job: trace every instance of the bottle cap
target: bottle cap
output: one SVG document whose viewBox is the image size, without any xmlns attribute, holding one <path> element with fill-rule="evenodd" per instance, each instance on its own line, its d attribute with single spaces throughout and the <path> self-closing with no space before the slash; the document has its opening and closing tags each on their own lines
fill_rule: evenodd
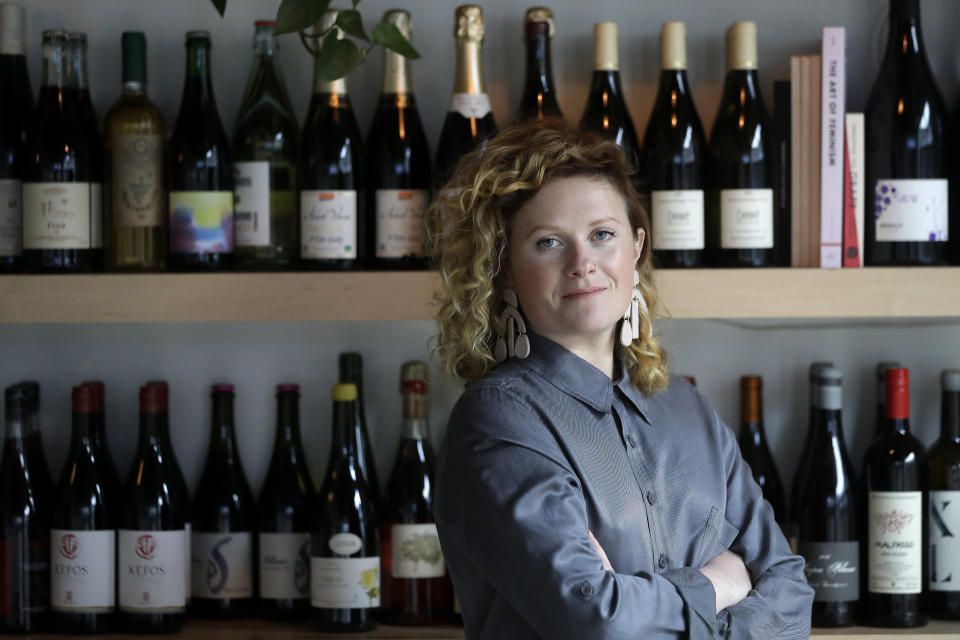
<svg viewBox="0 0 960 640">
<path fill-rule="evenodd" d="M 25 33 L 25 10 L 18 4 L 0 4 L 0 55 L 24 55 L 25 51 L 24 37 Z"/>
<path fill-rule="evenodd" d="M 737 22 L 730 27 L 727 33 L 727 70 L 757 70 L 757 30 L 755 22 Z"/>
<path fill-rule="evenodd" d="M 276 394 L 287 393 L 294 393 L 299 394 L 300 388 L 299 384 L 289 383 L 281 383 L 276 386 Z"/>
<path fill-rule="evenodd" d="M 482 42 L 484 35 L 483 15 L 482 8 L 476 5 L 462 5 L 456 9 L 455 14 L 454 36 L 458 39 L 465 39 L 476 42 Z"/>
<path fill-rule="evenodd" d="M 82 32 L 69 32 L 67 37 L 69 42 L 85 47 L 87 46 L 87 37 L 86 33 Z"/>
<path fill-rule="evenodd" d="M 821 365 L 815 372 L 811 371 L 813 378 L 813 406 L 821 409 L 838 411 L 842 409 L 842 373 L 839 369 L 824 363 L 813 363 Z"/>
<path fill-rule="evenodd" d="M 210 41 L 210 32 L 207 30 L 193 30 L 186 32 L 186 42 L 188 43 L 192 40 L 204 40 L 208 42 Z"/>
<path fill-rule="evenodd" d="M 661 70 L 685 70 L 687 66 L 685 39 L 685 24 L 681 22 L 667 22 L 662 25 L 661 32 Z"/>
<path fill-rule="evenodd" d="M 158 413 L 166 411 L 168 407 L 168 387 L 166 382 L 160 381 L 151 381 L 140 388 L 140 409 L 142 413 Z"/>
<path fill-rule="evenodd" d="M 741 418 L 744 423 L 758 424 L 762 421 L 760 401 L 762 388 L 762 378 L 759 376 L 743 376 L 741 379 Z"/>
<path fill-rule="evenodd" d="M 67 40 L 67 32 L 62 29 L 53 29 L 51 30 L 46 30 L 42 32 L 42 40 L 44 43 L 56 41 L 61 42 L 65 44 Z"/>
<path fill-rule="evenodd" d="M 403 364 L 401 368 L 401 393 L 411 392 L 426 395 L 428 377 L 428 368 L 425 362 L 419 361 L 411 361 Z"/>
<path fill-rule="evenodd" d="M 393 24 L 408 41 L 412 38 L 410 13 L 402 9 L 392 9 L 385 12 L 382 21 Z"/>
<path fill-rule="evenodd" d="M 900 368 L 901 364 L 896 361 L 882 361 L 877 364 L 876 373 L 878 383 L 885 383 L 887 369 Z"/>
<path fill-rule="evenodd" d="M 254 23 L 255 28 L 272 28 L 276 25 L 274 20 L 256 20 Z"/>
<path fill-rule="evenodd" d="M 886 398 L 886 418 L 891 419 L 909 419 L 909 371 L 905 368 L 891 368 L 886 370 L 886 376 L 885 380 L 886 388 L 885 392 Z"/>
<path fill-rule="evenodd" d="M 955 392 L 960 391 L 960 370 L 954 369 L 944 369 L 941 373 L 941 385 L 943 391 Z"/>
<path fill-rule="evenodd" d="M 618 70 L 619 66 L 618 61 L 618 52 L 617 48 L 618 30 L 616 22 L 603 22 L 594 24 L 594 70 Z"/>
<path fill-rule="evenodd" d="M 834 366 L 834 362 L 824 361 L 817 361 L 810 364 L 809 371 L 809 380 L 811 384 L 815 382 L 817 378 L 819 371 L 826 368 L 830 368 Z"/>
<path fill-rule="evenodd" d="M 346 352 L 339 355 L 339 366 L 342 370 L 352 372 L 361 372 L 363 367 L 363 362 L 361 354 L 354 352 Z"/>
<path fill-rule="evenodd" d="M 23 417 L 37 412 L 39 408 L 39 383 L 32 381 L 25 381 L 7 387 L 5 391 L 5 403 L 6 415 L 9 417 Z"/>
<path fill-rule="evenodd" d="M 105 385 L 103 381 L 99 380 L 86 380 L 81 382 L 81 386 L 93 388 L 96 397 L 95 404 L 95 411 L 103 411 L 105 406 Z"/>
<path fill-rule="evenodd" d="M 95 388 L 91 386 L 80 384 L 82 385 L 73 387 L 72 392 L 72 409 L 73 413 L 88 414 L 98 412 L 97 401 L 97 393 Z"/>
<path fill-rule="evenodd" d="M 235 388 L 233 384 L 223 383 L 214 383 L 211 388 L 211 394 L 226 393 L 230 394 L 234 394 Z"/>
<path fill-rule="evenodd" d="M 546 33 L 551 39 L 555 34 L 553 13 L 549 8 L 543 7 L 534 7 L 526 10 L 525 23 L 525 33 L 528 38 Z"/>
<path fill-rule="evenodd" d="M 121 37 L 122 57 L 122 83 L 138 83 L 145 86 L 147 77 L 146 68 L 146 41 L 144 32 L 124 32 Z"/>
<path fill-rule="evenodd" d="M 357 397 L 357 389 L 355 385 L 351 383 L 339 383 L 332 386 L 332 399 L 336 402 L 345 402 L 356 401 Z"/>
</svg>

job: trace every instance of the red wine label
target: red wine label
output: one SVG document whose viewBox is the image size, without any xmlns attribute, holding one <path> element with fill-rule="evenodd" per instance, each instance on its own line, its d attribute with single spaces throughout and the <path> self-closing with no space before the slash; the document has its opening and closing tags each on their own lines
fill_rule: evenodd
<svg viewBox="0 0 960 640">
<path fill-rule="evenodd" d="M 452 96 L 450 111 L 458 113 L 465 118 L 470 119 L 474 118 L 479 119 L 484 117 L 491 112 L 491 104 L 487 94 L 455 93 Z"/>
<path fill-rule="evenodd" d="M 397 578 L 433 578 L 445 576 L 445 564 L 440 545 L 436 524 L 400 524 L 391 526 L 392 564 L 392 577 Z"/>
<path fill-rule="evenodd" d="M 22 252 L 22 188 L 21 181 L 9 179 L 0 179 L 0 256 L 20 256 Z"/>
<path fill-rule="evenodd" d="M 357 192 L 352 190 L 326 190 L 322 191 L 301 191 L 301 257 L 308 259 L 355 259 L 357 255 Z"/>
<path fill-rule="evenodd" d="M 184 611 L 186 602 L 185 550 L 187 545 L 187 534 L 185 530 L 167 531 L 142 531 L 119 529 L 118 534 L 117 557 L 118 561 L 119 605 L 120 611 L 161 613 Z"/>
<path fill-rule="evenodd" d="M 197 598 L 234 599 L 249 598 L 253 597 L 252 544 L 253 535 L 247 532 L 212 533 L 192 532 L 191 537 L 191 559 L 192 597 Z"/>
<path fill-rule="evenodd" d="M 272 599 L 305 599 L 310 597 L 310 532 L 288 534 L 259 533 L 260 598 Z"/>
<path fill-rule="evenodd" d="M 163 225 L 163 188 L 162 184 L 163 140 L 161 135 L 118 135 L 113 144 L 112 181 L 111 201 L 114 225 L 118 227 L 159 227 Z"/>
<path fill-rule="evenodd" d="M 229 253 L 233 252 L 234 230 L 234 193 L 229 191 L 171 191 L 169 195 L 170 237 L 170 251 L 176 253 Z"/>
<path fill-rule="evenodd" d="M 720 195 L 721 223 L 721 249 L 770 249 L 774 247 L 773 226 L 773 189 L 723 189 Z"/>
<path fill-rule="evenodd" d="M 929 588 L 933 591 L 943 591 L 960 592 L 960 528 L 960 491 L 930 491 L 929 496 Z"/>
<path fill-rule="evenodd" d="M 867 529 L 868 559 L 868 591 L 872 593 L 897 594 L 919 594 L 922 590 L 922 491 L 896 492 L 881 492 L 869 492 Z"/>
<path fill-rule="evenodd" d="M 702 190 L 664 190 L 651 193 L 652 227 L 655 241 L 654 246 L 659 250 L 699 250 L 704 248 L 704 194 Z"/>
<path fill-rule="evenodd" d="M 948 238 L 948 181 L 944 179 L 904 179 L 890 180 L 877 180 L 874 196 L 874 211 L 876 238 L 877 242 L 904 242 L 927 241 L 947 242 Z"/>
<path fill-rule="evenodd" d="M 234 177 L 236 200 L 235 229 L 236 247 L 262 247 L 270 245 L 270 219 L 271 215 L 269 162 L 234 162 Z"/>
<path fill-rule="evenodd" d="M 374 608 L 380 605 L 380 557 L 346 558 L 326 558 L 313 556 L 311 560 L 311 606 L 320 608 L 341 609 L 359 609 Z"/>
<path fill-rule="evenodd" d="M 859 541 L 843 542 L 806 542 L 799 542 L 798 549 L 799 553 L 806 560 L 805 571 L 808 583 L 815 591 L 815 602 L 844 602 L 857 601 L 859 597 Z"/>
<path fill-rule="evenodd" d="M 412 255 L 423 256 L 424 217 L 429 198 L 427 190 L 409 190 L 377 189 L 376 194 L 376 254 L 378 258 L 393 258 Z"/>
<path fill-rule="evenodd" d="M 100 216 L 94 216 L 91 210 L 91 183 L 23 183 L 23 249 L 89 249 L 95 246 L 93 238 L 99 232 Z"/>
<path fill-rule="evenodd" d="M 115 605 L 115 530 L 85 531 L 54 530 L 50 532 L 51 570 L 51 605 L 54 610 L 70 613 L 100 613 L 112 611 Z"/>
</svg>

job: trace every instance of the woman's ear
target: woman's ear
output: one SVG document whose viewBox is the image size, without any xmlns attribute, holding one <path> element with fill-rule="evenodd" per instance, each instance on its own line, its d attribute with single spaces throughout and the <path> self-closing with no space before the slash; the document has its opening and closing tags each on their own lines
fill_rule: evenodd
<svg viewBox="0 0 960 640">
<path fill-rule="evenodd" d="M 639 260 L 639 259 L 642 254 L 642 250 L 645 239 L 645 230 L 639 227 L 636 233 L 634 247 L 635 247 L 634 258 L 635 262 Z"/>
</svg>

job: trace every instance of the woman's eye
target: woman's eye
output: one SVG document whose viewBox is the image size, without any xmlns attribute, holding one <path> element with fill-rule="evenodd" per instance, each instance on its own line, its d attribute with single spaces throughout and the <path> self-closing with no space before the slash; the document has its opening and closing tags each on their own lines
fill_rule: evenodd
<svg viewBox="0 0 960 640">
<path fill-rule="evenodd" d="M 615 234 L 611 231 L 603 229 L 596 231 L 594 235 L 595 239 L 603 241 L 613 238 Z"/>
<path fill-rule="evenodd" d="M 537 248 L 542 249 L 548 249 L 557 246 L 558 242 L 555 238 L 547 237 L 539 240 L 536 244 Z"/>
</svg>

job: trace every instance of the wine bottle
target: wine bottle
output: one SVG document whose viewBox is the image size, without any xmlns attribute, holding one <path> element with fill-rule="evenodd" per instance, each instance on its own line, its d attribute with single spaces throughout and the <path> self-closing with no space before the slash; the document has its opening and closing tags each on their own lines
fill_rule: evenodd
<svg viewBox="0 0 960 640">
<path fill-rule="evenodd" d="M 117 535 L 118 607 L 122 615 L 125 630 L 132 633 L 171 633 L 181 630 L 185 618 L 187 567 L 185 562 L 188 534 L 185 528 L 190 508 L 182 473 L 175 457 L 169 433 L 168 388 L 165 382 L 151 382 L 140 388 L 140 422 L 138 443 L 133 463 L 122 491 L 121 508 Z"/>
<path fill-rule="evenodd" d="M 461 157 L 478 146 L 482 146 L 498 132 L 484 80 L 482 48 L 484 29 L 482 7 L 475 5 L 462 5 L 456 9 L 454 31 L 456 42 L 456 62 L 453 91 L 450 108 L 445 117 L 437 149 L 434 187 L 438 191 L 451 178 Z"/>
<path fill-rule="evenodd" d="M 430 625 L 448 623 L 452 612 L 452 585 L 447 572 L 433 515 L 433 492 L 435 472 L 435 458 L 429 435 L 429 424 L 427 418 L 427 365 L 422 362 L 408 362 L 403 365 L 401 372 L 401 391 L 403 398 L 403 421 L 399 448 L 388 482 L 381 523 L 381 551 L 383 559 L 381 621 L 386 624 L 407 625 Z"/>
<path fill-rule="evenodd" d="M 236 441 L 233 410 L 234 386 L 227 384 L 214 384 L 211 392 L 213 407 L 209 450 L 202 475 L 193 499 L 191 530 L 191 556 L 192 598 L 189 612 L 197 617 L 218 618 L 244 617 L 253 613 L 254 591 L 253 565 L 256 524 L 255 503 L 243 470 Z"/>
<path fill-rule="evenodd" d="M 235 128 L 232 147 L 236 201 L 235 244 L 235 261 L 239 268 L 258 270 L 285 269 L 290 266 L 298 251 L 297 173 L 299 128 L 280 69 L 275 63 L 276 42 L 273 33 L 274 21 L 260 20 L 255 23 L 254 58 Z"/>
<path fill-rule="evenodd" d="M 340 353 L 339 360 L 339 382 L 353 384 L 357 390 L 357 405 L 358 419 L 355 425 L 354 441 L 357 443 L 356 462 L 371 493 L 374 505 L 379 509 L 380 505 L 380 484 L 372 449 L 365 409 L 363 377 L 363 362 L 361 354 L 353 352 Z"/>
<path fill-rule="evenodd" d="M 363 146 L 344 78 L 331 81 L 323 80 L 323 69 L 318 57 L 315 62 L 313 91 L 302 136 L 301 159 L 302 185 L 300 195 L 300 264 L 302 268 L 336 270 L 361 268 L 366 258 L 363 242 L 367 232 L 367 215 L 368 183 Z M 338 11 L 330 10 L 325 13 L 314 29 L 320 33 L 332 28 L 327 37 L 343 38 L 343 33 L 334 25 Z"/>
<path fill-rule="evenodd" d="M 24 40 L 25 32 L 25 11 L 20 5 L 0 3 L 0 95 L 5 96 L 0 102 L 0 272 L 17 272 L 23 268 L 22 226 L 22 184 L 26 174 L 29 157 L 28 131 L 34 111 L 34 102 L 26 64 Z"/>
<path fill-rule="evenodd" d="M 521 122 L 530 119 L 540 120 L 549 117 L 563 117 L 557 101 L 556 91 L 553 80 L 550 50 L 550 43 L 555 31 L 553 13 L 549 8 L 535 7 L 527 10 L 525 18 L 525 37 L 527 53 L 526 73 L 523 92 L 516 121 Z"/>
<path fill-rule="evenodd" d="M 960 543 L 956 540 L 960 529 L 960 370 L 942 370 L 941 377 L 942 396 L 940 437 L 929 450 L 929 590 L 926 603 L 929 614 L 934 618 L 960 619 Z"/>
<path fill-rule="evenodd" d="M 763 497 L 773 509 L 775 520 L 782 525 L 785 521 L 785 504 L 782 485 L 766 440 L 763 424 L 762 397 L 762 378 L 758 376 L 742 376 L 741 381 L 741 428 L 738 442 L 743 459 L 750 466 L 754 479 L 761 488 Z"/>
<path fill-rule="evenodd" d="M 53 507 L 50 537 L 51 591 L 51 605 L 57 629 L 64 633 L 103 633 L 113 629 L 116 594 L 116 531 L 120 492 L 120 482 L 115 468 L 102 446 L 106 441 L 102 387 L 95 384 L 82 384 L 72 389 L 72 428 L 69 452 L 60 479 Z"/>
<path fill-rule="evenodd" d="M 294 384 L 281 384 L 276 387 L 277 407 L 277 419 L 274 450 L 258 501 L 259 577 L 259 603 L 261 616 L 277 619 L 297 619 L 306 617 L 310 608 L 310 543 L 316 496 L 300 437 L 299 408 L 299 386 Z"/>
<path fill-rule="evenodd" d="M 368 172 L 375 192 L 374 201 L 375 214 L 368 246 L 372 266 L 387 269 L 422 269 L 428 266 L 424 248 L 425 214 L 429 202 L 431 182 L 430 153 L 413 92 L 409 61 L 398 53 L 386 49 L 381 93 L 368 138 L 367 147 L 369 167 Z M 411 40 L 410 12 L 397 9 L 384 13 L 383 22 L 393 24 L 407 40 Z"/>
<path fill-rule="evenodd" d="M 332 386 L 333 408 L 332 443 L 327 472 L 321 487 L 312 537 L 311 562 L 311 604 L 314 609 L 315 626 L 322 631 L 340 632 L 369 630 L 376 627 L 370 611 L 380 605 L 380 555 L 377 516 L 370 489 L 358 467 L 355 453 L 358 449 L 355 435 L 358 428 L 357 389 L 353 384 L 340 384 Z"/>
<path fill-rule="evenodd" d="M 866 514 L 866 533 L 861 553 L 861 565 L 865 567 L 860 610 L 867 625 L 886 627 L 915 627 L 927 624 L 921 603 L 921 595 L 926 579 L 926 497 L 924 490 L 926 483 L 927 462 L 924 447 L 910 432 L 909 411 L 909 383 L 908 370 L 904 368 L 886 369 L 885 431 L 866 450 L 863 469 L 864 510 Z"/>
<path fill-rule="evenodd" d="M 772 125 L 762 99 L 757 71 L 756 25 L 752 22 L 737 22 L 727 31 L 727 72 L 720 105 L 711 136 L 709 150 L 710 189 L 707 223 L 707 261 L 710 266 L 727 267 L 761 267 L 774 265 L 774 241 L 778 225 L 786 222 L 774 219 L 774 137 Z"/>
<path fill-rule="evenodd" d="M 163 185 L 163 138 L 165 131 L 161 113 L 146 94 L 147 67 L 146 63 L 147 49 L 144 32 L 124 32 L 121 37 L 122 59 L 122 94 L 106 113 L 104 128 L 106 172 L 110 184 L 107 190 L 108 218 L 110 222 L 107 265 L 113 271 L 159 271 L 166 267 L 166 202 Z"/>
<path fill-rule="evenodd" d="M 815 591 L 811 623 L 817 627 L 838 627 L 852 625 L 854 608 L 859 599 L 860 577 L 859 529 L 856 515 L 857 495 L 853 466 L 848 456 L 842 428 L 842 375 L 839 369 L 823 365 L 814 375 L 812 390 L 810 456 L 804 458 L 805 469 L 797 475 L 806 479 L 798 494 L 798 553 L 806 559 L 806 578 Z"/>
<path fill-rule="evenodd" d="M 948 236 L 948 183 L 946 170 L 946 108 L 928 64 L 920 24 L 919 0 L 891 0 L 887 48 L 865 108 L 866 200 L 873 205 L 872 221 L 865 225 L 864 258 L 867 266 L 904 265 L 945 265 Z"/>
<path fill-rule="evenodd" d="M 166 177 L 168 186 L 169 230 L 168 264 L 170 269 L 179 271 L 218 270 L 232 265 L 234 241 L 234 187 L 227 140 L 216 107 L 211 76 L 211 41 L 208 31 L 189 31 L 186 35 L 186 76 L 180 108 L 168 147 Z"/>
<path fill-rule="evenodd" d="M 43 629 L 50 602 L 49 546 L 50 540 L 50 514 L 52 495 L 52 483 L 43 456 L 39 435 L 39 385 L 34 382 L 23 382 L 5 388 L 5 437 L 0 469 L 0 549 L 5 550 L 0 556 L 0 633 L 30 633 Z"/>
<path fill-rule="evenodd" d="M 886 416 L 886 371 L 889 369 L 902 368 L 901 363 L 894 361 L 883 361 L 878 363 L 876 367 L 877 389 L 877 406 L 873 439 L 877 438 L 885 433 L 887 423 Z"/>
<path fill-rule="evenodd" d="M 658 90 L 644 139 L 645 173 L 651 192 L 650 208 L 654 258 L 657 266 L 662 268 L 701 267 L 704 262 L 705 235 L 704 206 L 705 169 L 707 146 L 705 134 L 692 97 L 686 72 L 687 65 L 684 22 L 667 22 L 661 27 L 661 70 Z"/>
</svg>

